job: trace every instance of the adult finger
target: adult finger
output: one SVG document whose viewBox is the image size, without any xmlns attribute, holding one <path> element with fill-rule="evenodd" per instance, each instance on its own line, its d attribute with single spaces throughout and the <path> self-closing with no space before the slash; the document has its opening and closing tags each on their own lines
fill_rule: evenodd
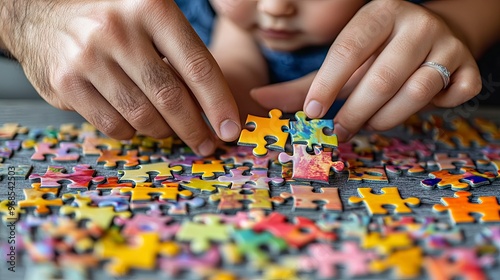
<svg viewBox="0 0 500 280">
<path fill-rule="evenodd" d="M 235 140 L 239 135 L 241 127 L 237 107 L 233 97 L 221 71 L 214 59 L 173 1 L 160 1 L 168 6 L 156 12 L 154 16 L 147 15 L 145 27 L 152 38 L 157 49 L 164 55 L 179 74 L 195 96 L 217 134 L 222 140 L 229 141 Z M 191 107 L 182 114 L 174 117 L 176 122 L 182 122 L 187 118 L 196 113 Z M 194 126 L 189 128 L 192 132 L 197 127 Z"/>
<path fill-rule="evenodd" d="M 385 42 L 392 32 L 394 23 L 394 11 L 398 9 L 391 6 L 392 5 L 399 5 L 398 1 L 388 2 L 390 5 L 385 5 L 385 1 L 373 1 L 359 11 L 340 33 L 332 45 L 326 58 L 312 84 L 305 101 L 304 110 L 309 117 L 314 118 L 318 118 L 324 115 L 337 96 L 339 92 L 357 69 Z"/>
<path fill-rule="evenodd" d="M 351 135 L 355 133 L 381 108 L 392 98 L 397 94 L 401 87 L 420 65 L 427 55 L 431 47 L 429 42 L 417 45 L 403 36 L 395 36 L 385 47 L 382 52 L 377 58 L 348 99 L 335 118 L 335 128 L 340 141 L 346 141 Z"/>
<path fill-rule="evenodd" d="M 93 71 L 88 71 L 89 75 L 88 79 L 101 94 L 123 117 L 136 131 L 142 134 L 157 138 L 163 138 L 172 134 L 172 130 L 144 93 L 130 78 L 116 62 L 110 60 L 102 59 L 99 67 L 95 67 Z"/>
<path fill-rule="evenodd" d="M 110 137 L 117 139 L 129 139 L 133 137 L 136 131 L 123 117 L 95 88 L 89 81 L 72 81 L 67 81 L 73 84 L 72 90 L 66 92 L 68 98 L 64 100 L 68 105 L 70 107 L 77 112 L 101 132 Z"/>
</svg>

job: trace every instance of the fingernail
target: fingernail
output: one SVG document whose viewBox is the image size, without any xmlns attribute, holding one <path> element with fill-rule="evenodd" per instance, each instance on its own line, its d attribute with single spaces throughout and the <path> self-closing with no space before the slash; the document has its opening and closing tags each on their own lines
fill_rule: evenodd
<svg viewBox="0 0 500 280">
<path fill-rule="evenodd" d="M 213 153 L 214 149 L 214 143 L 211 139 L 207 139 L 201 143 L 198 147 L 198 151 L 201 156 L 207 156 Z"/>
<path fill-rule="evenodd" d="M 305 113 L 306 113 L 308 117 L 312 118 L 316 118 L 320 117 L 323 110 L 323 106 L 318 102 L 315 100 L 313 100 L 309 102 L 305 109 Z"/>
<path fill-rule="evenodd" d="M 226 120 L 221 123 L 220 130 L 222 140 L 230 141 L 235 140 L 238 136 L 240 132 L 240 127 L 238 124 L 231 120 Z"/>
<path fill-rule="evenodd" d="M 336 134 L 339 142 L 345 142 L 352 138 L 353 134 L 351 133 L 339 124 L 335 124 L 334 127 L 334 134 Z"/>
</svg>

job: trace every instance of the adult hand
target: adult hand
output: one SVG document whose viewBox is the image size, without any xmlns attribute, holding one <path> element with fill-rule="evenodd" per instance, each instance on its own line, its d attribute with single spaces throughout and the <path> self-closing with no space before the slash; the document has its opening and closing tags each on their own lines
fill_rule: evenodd
<svg viewBox="0 0 500 280">
<path fill-rule="evenodd" d="M 176 5 L 173 0 L 126 0 L 122 1 L 102 0 L 53 1 L 31 0 L 5 0 L 1 8 L 1 25 L 0 36 L 11 53 L 19 60 L 29 79 L 44 99 L 55 107 L 67 110 L 75 110 L 102 132 L 113 138 L 124 139 L 132 137 L 136 132 L 159 138 L 165 137 L 175 133 L 199 154 L 208 155 L 215 150 L 215 137 L 203 118 L 201 111 L 205 112 L 207 118 L 218 136 L 225 141 L 235 140 L 239 136 L 240 125 L 237 107 L 221 72 L 215 61 Z"/>
<path fill-rule="evenodd" d="M 340 141 L 347 141 L 363 126 L 376 130 L 387 130 L 399 124 L 430 103 L 440 107 L 452 107 L 467 101 L 479 92 L 481 87 L 481 78 L 474 58 L 463 41 L 447 25 L 442 19 L 425 8 L 405 1 L 389 0 L 375 0 L 364 6 L 345 27 L 335 40 L 324 63 L 314 78 L 310 76 L 295 82 L 298 90 L 302 93 L 300 97 L 295 97 L 281 106 L 296 109 L 298 102 L 303 101 L 303 109 L 310 118 L 321 118 L 341 92 L 345 94 L 352 89 L 346 102 L 335 118 L 335 131 Z M 427 61 L 435 62 L 447 67 L 451 74 L 450 87 L 444 88 L 443 79 L 436 69 L 420 66 Z M 272 88 L 255 90 L 251 95 L 262 103 L 264 92 Z M 304 90 L 308 81 L 310 85 L 309 90 Z M 278 91 L 276 86 L 271 90 Z"/>
</svg>

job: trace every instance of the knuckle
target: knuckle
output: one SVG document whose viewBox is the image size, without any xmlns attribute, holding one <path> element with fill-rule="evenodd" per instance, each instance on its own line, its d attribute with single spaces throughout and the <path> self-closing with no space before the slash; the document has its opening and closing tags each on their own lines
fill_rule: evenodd
<svg viewBox="0 0 500 280">
<path fill-rule="evenodd" d="M 386 131 L 395 127 L 398 124 L 393 123 L 389 120 L 370 120 L 368 123 L 368 125 L 372 128 L 377 131 Z"/>
<path fill-rule="evenodd" d="M 148 104 L 143 103 L 122 111 L 118 110 L 121 112 L 124 112 L 125 117 L 133 127 L 139 128 L 142 127 L 150 127 L 151 123 L 152 125 L 154 121 L 154 116 L 153 112 Z"/>
<path fill-rule="evenodd" d="M 363 49 L 363 40 L 359 40 L 353 37 L 348 37 L 343 40 L 339 42 L 335 42 L 332 47 L 333 57 L 342 62 L 347 62 L 360 55 L 360 49 Z"/>
<path fill-rule="evenodd" d="M 109 42 L 113 44 L 126 44 L 126 39 L 124 29 L 124 24 L 123 20 L 121 16 L 118 12 L 111 9 L 105 9 L 100 11 L 96 17 L 96 24 L 90 32 L 89 38 L 94 42 L 102 44 L 103 41 Z"/>
<path fill-rule="evenodd" d="M 61 70 L 57 71 L 58 74 L 53 76 L 52 78 L 52 82 L 51 82 L 53 90 L 56 92 L 65 92 L 70 91 L 73 87 L 74 89 L 75 85 L 79 83 L 79 79 L 71 70 L 67 69 L 59 69 Z"/>
<path fill-rule="evenodd" d="M 187 62 L 185 66 L 187 77 L 184 77 L 195 83 L 202 83 L 210 81 L 212 79 L 214 71 L 214 67 L 212 61 L 207 57 L 206 57 L 202 51 L 195 51 L 188 57 Z"/>
<path fill-rule="evenodd" d="M 370 85 L 374 93 L 383 96 L 385 96 L 392 93 L 392 91 L 395 91 L 395 85 L 394 81 L 396 81 L 398 76 L 397 72 L 392 68 L 388 66 L 382 66 L 374 72 L 371 76 Z"/>
<path fill-rule="evenodd" d="M 129 139 L 133 137 L 134 133 L 132 129 L 127 128 L 127 125 L 122 122 L 118 121 L 111 115 L 105 113 L 105 112 L 101 112 L 98 114 L 93 114 L 88 117 L 89 122 L 93 124 L 97 129 L 106 135 L 113 138 L 118 139 Z"/>
<path fill-rule="evenodd" d="M 153 99 L 157 107 L 162 110 L 169 112 L 172 114 L 177 114 L 183 111 L 183 104 L 182 100 L 183 90 L 179 84 L 175 82 L 171 82 L 163 87 L 157 90 L 153 94 Z"/>
<path fill-rule="evenodd" d="M 432 95 L 436 93 L 436 88 L 439 88 L 440 85 L 437 85 L 435 81 L 427 77 L 420 77 L 419 79 L 415 79 L 408 83 L 408 96 L 411 102 L 427 102 Z"/>
</svg>

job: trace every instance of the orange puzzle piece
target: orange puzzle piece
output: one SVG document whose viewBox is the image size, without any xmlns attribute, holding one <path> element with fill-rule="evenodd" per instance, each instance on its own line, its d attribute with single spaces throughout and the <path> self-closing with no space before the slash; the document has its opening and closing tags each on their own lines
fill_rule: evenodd
<svg viewBox="0 0 500 280">
<path fill-rule="evenodd" d="M 470 215 L 474 213 L 481 215 L 480 222 L 500 222 L 500 206 L 495 196 L 486 196 L 478 198 L 478 203 L 470 203 L 469 198 L 472 194 L 466 191 L 456 191 L 453 197 L 445 197 L 441 198 L 441 202 L 443 205 L 439 204 L 433 205 L 433 210 L 437 212 L 449 212 L 451 219 L 454 223 L 470 223 L 475 221 L 474 217 Z"/>
</svg>

